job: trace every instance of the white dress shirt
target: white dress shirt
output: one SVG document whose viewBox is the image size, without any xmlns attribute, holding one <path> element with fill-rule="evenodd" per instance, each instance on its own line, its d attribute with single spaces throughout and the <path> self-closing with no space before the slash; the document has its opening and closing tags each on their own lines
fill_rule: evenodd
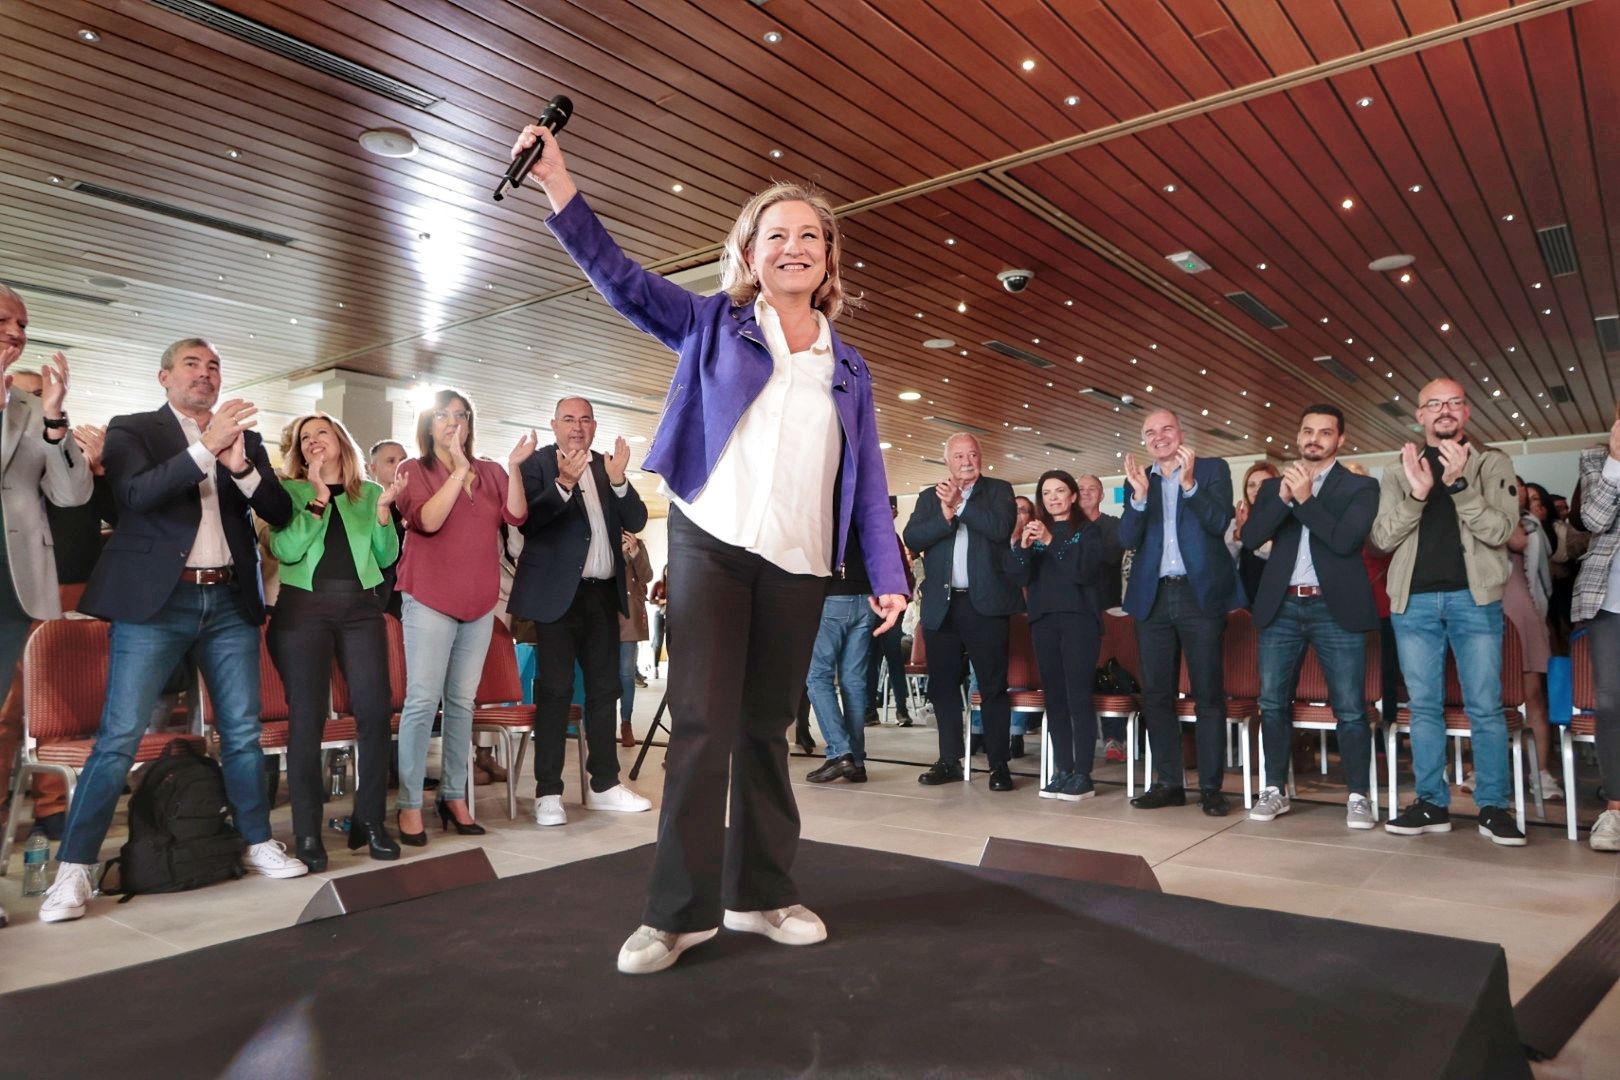
<svg viewBox="0 0 1620 1080">
<path fill-rule="evenodd" d="M 616 579 L 614 551 L 620 537 L 608 537 L 604 511 L 596 484 L 592 462 L 588 464 L 573 490 L 580 492 L 591 531 L 591 538 L 581 576 L 585 579 Z M 622 496 L 628 491 L 628 482 L 610 486 L 614 496 Z M 564 489 L 559 481 L 558 487 L 563 493 L 565 501 L 572 497 L 572 491 Z"/>
<path fill-rule="evenodd" d="M 1182 469 L 1179 465 L 1166 476 L 1156 460 L 1149 468 L 1149 473 L 1157 473 L 1161 479 L 1160 491 L 1163 522 L 1163 547 L 1159 571 L 1159 577 L 1185 577 L 1187 570 L 1179 547 L 1178 514 L 1182 495 L 1180 484 Z M 1130 505 L 1139 512 L 1145 511 L 1147 501 L 1132 498 Z M 1197 493 L 1198 487 L 1196 481 L 1191 490 L 1185 493 L 1188 499 Z"/>
<path fill-rule="evenodd" d="M 832 496 L 841 447 L 841 428 L 832 399 L 833 359 L 830 330 L 825 318 L 817 311 L 818 337 L 808 350 L 790 352 L 777 315 L 762 296 L 755 303 L 755 314 L 773 362 L 772 375 L 741 417 L 702 490 L 689 502 L 677 498 L 663 484 L 660 489 L 695 524 L 720 541 L 754 552 L 786 572 L 827 577 L 832 571 L 834 518 Z"/>
<path fill-rule="evenodd" d="M 962 488 L 960 500 L 957 505 L 956 528 L 953 539 L 953 556 L 951 576 L 951 588 L 956 589 L 967 589 L 970 583 L 969 562 L 969 535 L 967 527 L 961 521 L 960 513 L 969 498 L 977 481 Z"/>
<path fill-rule="evenodd" d="M 1320 582 L 1315 568 L 1310 546 L 1311 534 L 1309 528 L 1302 528 L 1299 546 L 1290 580 L 1290 586 L 1319 586 Z M 1332 466 L 1317 472 L 1312 481 L 1312 497 L 1318 495 Z M 1290 505 L 1298 505 L 1296 500 Z"/>
<path fill-rule="evenodd" d="M 223 527 L 216 480 L 216 457 L 201 442 L 202 430 L 195 420 L 175 409 L 171 403 L 170 407 L 187 439 L 189 454 L 204 474 L 199 484 L 201 496 L 201 517 L 197 533 L 186 561 L 187 568 L 217 568 L 234 565 Z M 232 480 L 244 496 L 250 498 L 256 491 L 261 479 L 255 468 L 246 477 Z"/>
</svg>

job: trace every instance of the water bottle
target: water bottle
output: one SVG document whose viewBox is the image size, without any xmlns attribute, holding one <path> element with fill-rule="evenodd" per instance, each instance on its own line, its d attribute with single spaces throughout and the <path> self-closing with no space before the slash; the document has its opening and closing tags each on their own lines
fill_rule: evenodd
<svg viewBox="0 0 1620 1080">
<path fill-rule="evenodd" d="M 50 845 L 42 827 L 35 825 L 24 847 L 24 872 L 22 896 L 36 896 L 44 893 L 48 885 L 48 871 L 50 859 Z"/>
</svg>

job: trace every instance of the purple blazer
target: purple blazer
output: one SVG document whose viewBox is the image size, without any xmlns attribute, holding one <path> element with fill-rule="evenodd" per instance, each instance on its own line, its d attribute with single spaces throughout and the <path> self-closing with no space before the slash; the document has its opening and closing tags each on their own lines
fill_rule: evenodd
<svg viewBox="0 0 1620 1080">
<path fill-rule="evenodd" d="M 546 223 L 605 299 L 629 321 L 679 354 L 677 369 L 644 468 L 661 475 L 671 491 L 689 503 L 702 490 L 731 434 L 772 373 L 774 365 L 751 306 L 734 307 L 725 293 L 701 297 L 636 264 L 621 251 L 579 193 L 562 210 L 549 216 Z M 831 335 L 835 369 L 831 391 L 842 434 L 841 496 L 835 511 L 837 550 L 834 571 L 843 564 L 850 525 L 857 529 L 874 593 L 910 595 L 898 550 L 888 539 L 894 533 L 886 476 L 876 428 L 870 369 L 855 349 L 841 342 L 835 330 Z"/>
</svg>

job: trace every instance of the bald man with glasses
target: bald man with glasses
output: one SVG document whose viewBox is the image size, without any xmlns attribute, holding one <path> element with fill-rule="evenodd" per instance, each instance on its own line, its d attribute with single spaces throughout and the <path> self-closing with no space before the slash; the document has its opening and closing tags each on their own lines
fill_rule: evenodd
<svg viewBox="0 0 1620 1080">
<path fill-rule="evenodd" d="M 1378 511 L 1370 537 L 1376 547 L 1393 554 L 1386 581 L 1400 662 L 1408 688 L 1416 801 L 1384 824 L 1390 834 L 1409 835 L 1450 831 L 1449 790 L 1444 774 L 1447 736 L 1443 712 L 1447 648 L 1454 656 L 1471 732 L 1480 833 L 1501 846 L 1522 846 L 1527 842 L 1508 806 L 1510 781 L 1507 730 L 1501 698 L 1503 617 L 1501 601 L 1510 566 L 1506 542 L 1518 523 L 1517 491 L 1512 463 L 1505 453 L 1472 441 L 1464 430 L 1471 413 L 1461 383 L 1443 377 L 1426 384 L 1418 398 L 1417 418 L 1423 429 L 1424 443 L 1403 445 L 1399 464 L 1384 468 Z"/>
</svg>

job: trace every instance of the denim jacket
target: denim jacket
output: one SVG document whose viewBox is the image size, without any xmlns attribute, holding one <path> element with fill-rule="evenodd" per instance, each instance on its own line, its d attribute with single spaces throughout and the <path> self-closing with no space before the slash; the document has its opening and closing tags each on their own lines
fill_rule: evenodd
<svg viewBox="0 0 1620 1080">
<path fill-rule="evenodd" d="M 725 293 L 703 298 L 641 267 L 620 250 L 579 193 L 563 209 L 547 217 L 547 225 L 600 293 L 628 321 L 678 354 L 677 367 L 659 424 L 645 461 L 645 468 L 660 475 L 673 493 L 689 503 L 701 492 L 743 414 L 765 386 L 774 365 L 750 304 L 735 308 Z M 843 437 L 839 506 L 835 507 L 837 541 L 834 573 L 842 567 L 851 523 L 858 531 L 874 593 L 909 595 L 898 551 L 886 538 L 894 532 L 885 471 L 876 428 L 870 370 L 857 351 L 841 341 L 835 330 L 831 336 L 835 368 L 831 390 Z"/>
</svg>

